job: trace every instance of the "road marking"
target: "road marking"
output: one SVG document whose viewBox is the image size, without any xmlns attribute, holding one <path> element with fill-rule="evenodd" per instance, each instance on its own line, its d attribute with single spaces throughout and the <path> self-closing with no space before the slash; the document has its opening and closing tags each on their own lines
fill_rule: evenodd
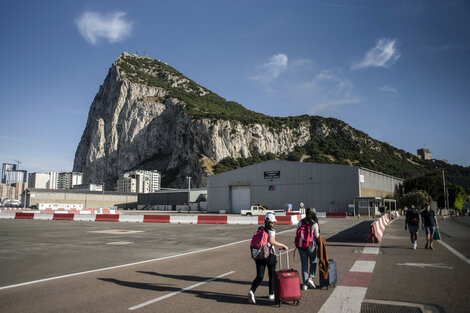
<svg viewBox="0 0 470 313">
<path fill-rule="evenodd" d="M 349 270 L 352 272 L 365 272 L 372 273 L 374 269 L 376 262 L 377 261 L 367 261 L 357 260 L 353 265 L 351 269 Z"/>
<path fill-rule="evenodd" d="M 134 243 L 135 242 L 120 241 L 118 242 L 109 242 L 105 244 L 112 245 L 126 245 Z"/>
<path fill-rule="evenodd" d="M 207 280 L 190 286 L 182 289 L 162 296 L 148 301 L 138 305 L 129 308 L 129 310 L 135 310 L 154 303 L 168 298 L 174 296 L 178 294 L 197 287 L 220 278 L 233 274 L 236 271 L 231 271 L 224 274 L 211 278 Z"/>
<path fill-rule="evenodd" d="M 365 296 L 367 288 L 361 287 L 337 286 L 336 287 L 330 296 L 322 306 L 318 313 L 342 313 L 361 312 L 361 303 Z"/>
<path fill-rule="evenodd" d="M 205 252 L 217 249 L 227 247 L 241 243 L 251 241 L 251 238 L 219 246 L 188 252 L 180 254 L 174 255 L 153 259 L 115 266 L 104 268 L 75 273 L 53 277 L 38 280 L 16 284 L 7 286 L 0 287 L 0 290 L 8 289 L 23 286 L 55 280 L 65 278 L 103 271 L 121 268 L 137 265 L 153 262 L 165 260 L 179 257 L 198 253 Z M 279 234 L 292 231 L 296 229 L 294 228 L 279 232 Z"/>
<path fill-rule="evenodd" d="M 379 248 L 377 247 L 366 247 L 364 248 L 362 253 L 367 254 L 379 254 Z"/>
<path fill-rule="evenodd" d="M 127 230 L 123 230 L 115 229 L 113 230 L 106 230 L 90 231 L 87 232 L 91 233 L 109 234 L 121 235 L 130 234 L 140 233 L 145 231 Z"/>
<path fill-rule="evenodd" d="M 426 264 L 428 263 L 397 263 L 397 265 L 402 266 L 412 266 L 422 268 L 430 267 L 439 268 L 453 269 L 453 267 L 445 266 L 444 267 L 444 263 Z"/>
<path fill-rule="evenodd" d="M 437 240 L 437 242 L 438 242 L 448 249 L 450 251 L 453 253 L 458 257 L 468 264 L 470 264 L 470 260 L 453 248 L 452 247 L 441 240 Z"/>
</svg>

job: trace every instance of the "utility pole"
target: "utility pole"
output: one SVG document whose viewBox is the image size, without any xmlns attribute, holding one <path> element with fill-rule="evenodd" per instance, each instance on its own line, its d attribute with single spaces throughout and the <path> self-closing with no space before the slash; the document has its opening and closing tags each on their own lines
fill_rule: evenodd
<svg viewBox="0 0 470 313">
<path fill-rule="evenodd" d="M 190 191 L 191 177 L 189 176 L 185 177 L 188 179 L 188 207 L 189 207 L 188 211 L 190 211 L 191 207 L 190 206 Z"/>
<path fill-rule="evenodd" d="M 447 209 L 448 203 L 447 193 L 445 180 L 444 171 L 442 171 L 443 179 L 443 183 L 444 195 L 445 209 Z"/>
<path fill-rule="evenodd" d="M 105 187 L 104 189 L 105 184 L 103 180 L 102 185 L 102 209 L 104 209 L 104 193 Z"/>
</svg>

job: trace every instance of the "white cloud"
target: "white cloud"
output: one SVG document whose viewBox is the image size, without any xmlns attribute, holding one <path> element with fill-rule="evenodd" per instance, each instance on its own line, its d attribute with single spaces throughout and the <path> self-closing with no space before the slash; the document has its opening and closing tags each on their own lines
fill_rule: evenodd
<svg viewBox="0 0 470 313">
<path fill-rule="evenodd" d="M 342 105 L 359 103 L 359 99 L 355 94 L 354 85 L 351 81 L 343 77 L 340 73 L 324 70 L 317 74 L 313 80 L 311 81 L 300 84 L 300 92 L 306 93 L 313 103 L 313 106 L 310 110 L 310 114 L 317 114 L 321 112 L 324 112 L 333 107 Z"/>
<path fill-rule="evenodd" d="M 395 88 L 389 85 L 386 85 L 379 88 L 379 91 L 385 92 L 389 92 L 394 94 L 397 95 L 398 95 L 398 90 Z"/>
<path fill-rule="evenodd" d="M 353 70 L 358 69 L 369 67 L 389 67 L 395 63 L 399 59 L 401 55 L 399 51 L 396 46 L 396 39 L 391 39 L 384 38 L 377 40 L 375 47 L 368 51 L 363 59 L 360 63 L 356 64 L 351 67 Z"/>
<path fill-rule="evenodd" d="M 282 53 L 274 55 L 270 57 L 269 62 L 266 63 L 258 67 L 258 73 L 251 79 L 258 81 L 262 85 L 269 89 L 270 83 L 278 77 L 280 76 L 280 74 L 286 70 L 288 65 L 288 56 Z"/>
<path fill-rule="evenodd" d="M 113 12 L 105 14 L 102 14 L 98 12 L 85 12 L 74 21 L 78 25 L 78 29 L 83 38 L 95 46 L 101 38 L 109 41 L 107 42 L 113 43 L 121 41 L 130 34 L 132 27 L 132 23 L 124 19 L 126 12 Z"/>
</svg>

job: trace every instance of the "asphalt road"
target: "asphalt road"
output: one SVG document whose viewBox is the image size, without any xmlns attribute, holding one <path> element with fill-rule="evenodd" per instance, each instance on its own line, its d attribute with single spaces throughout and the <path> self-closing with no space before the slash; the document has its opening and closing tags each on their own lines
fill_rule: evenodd
<svg viewBox="0 0 470 313">
<path fill-rule="evenodd" d="M 213 310 L 220 312 L 266 312 L 278 308 L 267 298 L 268 290 L 266 281 L 256 290 L 257 306 L 248 304 L 247 293 L 255 274 L 254 262 L 250 259 L 248 245 L 256 225 L 193 225 L 42 221 L 26 220 L 0 220 L 0 312 L 205 312 Z M 403 229 L 403 221 L 399 220 L 387 227 L 382 245 L 366 298 L 430 304 L 446 312 L 465 312 L 462 308 L 470 307 L 468 300 L 468 265 L 440 244 L 435 251 L 421 249 L 410 251 L 408 235 Z M 370 220 L 349 218 L 345 219 L 323 219 L 319 227 L 328 244 L 328 254 L 337 261 L 339 282 L 344 277 L 356 260 L 365 244 Z M 468 256 L 468 218 L 456 221 L 452 219 L 441 222 L 442 240 Z M 303 298 L 299 306 L 283 305 L 280 310 L 290 312 L 317 312 L 335 288 L 302 291 Z M 294 226 L 277 226 L 277 240 L 293 247 Z M 417 268 L 396 263 L 432 263 L 453 268 Z M 290 266 L 300 270 L 298 256 L 290 255 Z M 436 282 L 445 292 L 445 296 L 437 296 L 439 290 L 430 281 Z M 402 292 L 410 289 L 414 292 Z"/>
<path fill-rule="evenodd" d="M 434 241 L 435 250 L 429 250 L 424 248 L 426 242 L 424 231 L 420 228 L 418 236 L 418 246 L 417 250 L 412 250 L 408 231 L 404 231 L 404 219 L 402 218 L 387 227 L 380 249 L 381 253 L 378 258 L 376 266 L 366 295 L 367 299 L 387 300 L 391 303 L 396 301 L 421 304 L 427 306 L 434 312 L 462 313 L 470 311 L 470 217 L 453 217 L 438 221 L 443 241 Z M 449 246 L 464 256 L 463 260 L 445 246 Z"/>
</svg>

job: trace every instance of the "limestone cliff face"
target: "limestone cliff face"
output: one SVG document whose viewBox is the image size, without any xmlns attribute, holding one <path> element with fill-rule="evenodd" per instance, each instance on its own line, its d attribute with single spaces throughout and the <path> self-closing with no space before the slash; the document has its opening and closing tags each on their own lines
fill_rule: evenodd
<svg viewBox="0 0 470 313">
<path fill-rule="evenodd" d="M 186 176 L 192 176 L 192 186 L 206 187 L 206 178 L 210 170 L 210 164 L 214 164 L 226 157 L 249 157 L 253 151 L 263 154 L 269 152 L 276 154 L 288 153 L 298 145 L 304 145 L 310 138 L 312 125 L 307 121 L 292 127 L 275 128 L 258 123 L 244 124 L 236 120 L 205 118 L 199 114 L 196 118 L 184 110 L 190 101 L 183 101 L 173 96 L 166 86 L 195 93 L 200 97 L 209 92 L 200 86 L 194 86 L 190 80 L 162 67 L 139 69 L 139 77 L 144 77 L 149 83 L 136 76 L 137 64 L 121 62 L 125 59 L 145 62 L 156 61 L 123 53 L 110 68 L 108 75 L 91 105 L 86 126 L 75 155 L 74 171 L 83 172 L 86 182 L 93 183 L 106 182 L 107 188 L 112 187 L 123 172 L 135 169 L 159 170 L 162 174 L 163 187 L 186 187 Z"/>
</svg>

